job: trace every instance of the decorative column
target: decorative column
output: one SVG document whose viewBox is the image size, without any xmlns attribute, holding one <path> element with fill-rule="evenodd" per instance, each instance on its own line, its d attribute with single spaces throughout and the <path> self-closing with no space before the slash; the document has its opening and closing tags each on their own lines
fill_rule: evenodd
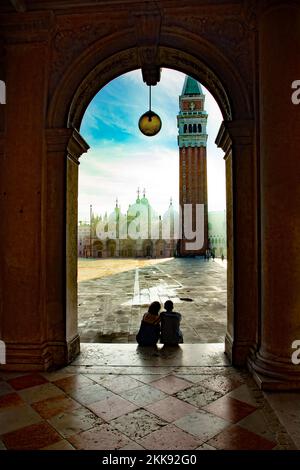
<svg viewBox="0 0 300 470">
<path fill-rule="evenodd" d="M 256 348 L 257 339 L 258 317 L 257 238 L 256 167 L 253 140 L 253 121 L 233 121 L 231 122 L 223 122 L 216 139 L 217 144 L 225 152 L 226 174 L 227 238 L 227 330 L 225 341 L 225 351 L 234 366 L 246 365 L 248 354 Z"/>
<path fill-rule="evenodd" d="M 296 340 L 300 340 L 300 164 L 300 105 L 294 105 L 291 100 L 292 90 L 291 85 L 294 80 L 300 80 L 300 6 L 295 2 L 278 2 L 272 6 L 271 2 L 264 2 L 265 9 L 261 12 L 259 32 L 260 135 L 261 211 L 261 335 L 260 348 L 255 360 L 250 363 L 258 383 L 264 389 L 300 389 L 300 364 L 293 364 L 291 359 L 294 351 L 291 344 Z"/>
</svg>

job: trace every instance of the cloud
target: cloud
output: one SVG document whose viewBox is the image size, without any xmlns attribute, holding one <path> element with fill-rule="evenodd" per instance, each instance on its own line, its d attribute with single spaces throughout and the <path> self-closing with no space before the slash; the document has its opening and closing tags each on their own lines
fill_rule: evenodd
<svg viewBox="0 0 300 470">
<path fill-rule="evenodd" d="M 89 220 L 89 205 L 92 204 L 95 212 L 103 213 L 112 210 L 117 196 L 124 211 L 135 200 L 137 187 L 146 188 L 148 198 L 156 211 L 162 213 L 167 209 L 170 197 L 178 202 L 179 182 L 179 155 L 177 143 L 177 116 L 179 109 L 178 98 L 181 93 L 185 76 L 182 73 L 163 68 L 161 82 L 152 89 L 152 108 L 162 117 L 162 130 L 157 136 L 150 138 L 141 134 L 138 128 L 138 119 L 148 108 L 148 87 L 143 83 L 140 71 L 133 71 L 114 80 L 104 87 L 94 98 L 86 111 L 80 131 L 91 147 L 88 153 L 81 158 L 79 181 L 79 220 Z M 205 108 L 209 114 L 208 125 L 208 189 L 210 210 L 225 209 L 225 167 L 222 152 L 214 143 L 222 118 L 218 105 L 203 86 L 203 90 L 206 95 Z"/>
</svg>

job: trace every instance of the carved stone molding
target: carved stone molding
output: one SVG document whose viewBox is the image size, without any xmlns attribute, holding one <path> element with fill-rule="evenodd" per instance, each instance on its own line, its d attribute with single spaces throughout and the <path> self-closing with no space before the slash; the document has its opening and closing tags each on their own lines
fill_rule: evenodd
<svg viewBox="0 0 300 470">
<path fill-rule="evenodd" d="M 87 106 L 96 92 L 98 91 L 107 83 L 112 79 L 125 72 L 139 67 L 138 57 L 136 49 L 133 49 L 124 51 L 109 58 L 99 64 L 85 79 L 80 85 L 73 98 L 68 118 L 68 125 L 79 128 L 83 114 Z"/>
<path fill-rule="evenodd" d="M 160 68 L 157 60 L 158 52 L 158 46 L 160 39 L 161 26 L 162 20 L 161 13 L 156 10 L 147 10 L 149 11 L 135 12 L 132 15 L 136 39 L 140 64 L 142 70 L 143 80 L 149 85 L 156 85 L 160 79 Z"/>
<path fill-rule="evenodd" d="M 89 149 L 89 145 L 85 141 L 76 129 L 68 128 L 55 128 L 51 129 L 46 129 L 45 133 L 46 137 L 47 149 L 48 152 L 62 154 L 60 153 L 65 152 L 70 156 L 77 162 L 80 156 L 84 153 Z"/>
<path fill-rule="evenodd" d="M 39 42 L 44 42 L 49 40 L 55 27 L 55 19 L 54 14 L 51 10 L 47 12 L 31 12 L 11 14 L 4 14 L 0 15 L 1 32 L 6 42 L 15 44 L 16 43 Z"/>
</svg>

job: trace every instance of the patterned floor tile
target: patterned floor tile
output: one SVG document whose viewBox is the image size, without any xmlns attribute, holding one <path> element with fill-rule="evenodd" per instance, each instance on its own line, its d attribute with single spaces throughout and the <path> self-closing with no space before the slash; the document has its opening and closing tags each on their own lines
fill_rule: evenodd
<svg viewBox="0 0 300 470">
<path fill-rule="evenodd" d="M 68 441 L 64 439 L 54 444 L 52 444 L 41 449 L 42 450 L 75 450 L 75 449 Z"/>
<path fill-rule="evenodd" d="M 212 446 L 205 443 L 203 444 L 197 448 L 195 449 L 198 450 L 217 450 L 216 448 Z"/>
<path fill-rule="evenodd" d="M 231 376 L 226 374 L 227 375 L 217 375 L 207 378 L 200 382 L 202 385 L 210 389 L 223 394 L 223 395 L 235 389 L 243 384 L 243 383 L 240 378 L 239 378 L 235 376 Z"/>
<path fill-rule="evenodd" d="M 195 385 L 185 390 L 177 393 L 176 396 L 179 399 L 181 399 L 193 405 L 198 407 L 202 407 L 214 401 L 222 396 L 222 393 L 211 390 L 209 390 L 201 385 Z"/>
<path fill-rule="evenodd" d="M 63 413 L 59 414 L 48 420 L 52 427 L 56 429 L 63 437 L 67 438 L 73 435 L 78 433 L 92 428 L 103 423 L 102 419 L 96 416 L 90 411 L 83 407 L 72 411 L 68 413 Z"/>
<path fill-rule="evenodd" d="M 6 381 L 0 381 L 0 397 L 7 394 L 11 393 L 15 391 Z"/>
<path fill-rule="evenodd" d="M 203 381 L 203 375 L 197 374 L 187 374 L 175 373 L 176 377 L 178 377 L 189 382 L 194 383 L 198 383 L 202 381 Z"/>
<path fill-rule="evenodd" d="M 255 406 L 257 405 L 257 402 L 255 398 L 252 394 L 249 388 L 246 384 L 243 384 L 232 391 L 227 395 L 231 397 L 249 404 Z"/>
<path fill-rule="evenodd" d="M 38 374 L 27 374 L 29 375 L 25 375 L 18 377 L 13 378 L 7 381 L 15 390 L 20 390 L 38 385 L 44 384 L 48 382 L 42 375 Z"/>
<path fill-rule="evenodd" d="M 130 441 L 128 438 L 109 425 L 103 424 L 104 425 L 97 426 L 92 429 L 73 436 L 69 438 L 70 443 L 77 449 L 92 450 L 112 450 L 121 448 L 128 444 Z"/>
<path fill-rule="evenodd" d="M 3 408 L 0 412 L 0 435 L 6 433 L 10 432 L 41 421 L 40 415 L 33 410 L 29 405 L 25 404 L 24 405 L 15 407 Z"/>
<path fill-rule="evenodd" d="M 178 399 L 174 397 L 168 397 L 164 399 L 146 406 L 145 407 L 148 411 L 158 416 L 165 421 L 172 422 L 188 414 L 195 412 L 197 408 L 190 404 Z"/>
<path fill-rule="evenodd" d="M 137 410 L 114 420 L 111 423 L 114 427 L 124 434 L 130 438 L 134 440 L 141 438 L 152 432 L 157 430 L 167 424 L 167 423 L 151 413 L 145 410 Z"/>
<path fill-rule="evenodd" d="M 217 448 L 227 450 L 270 450 L 277 444 L 264 438 L 237 425 L 233 425 L 231 428 L 227 429 L 216 436 L 212 439 L 207 442 L 208 445 L 211 445 Z"/>
<path fill-rule="evenodd" d="M 143 374 L 135 375 L 131 374 L 131 377 L 143 383 L 148 384 L 152 382 L 162 378 L 166 376 L 166 374 Z"/>
<path fill-rule="evenodd" d="M 69 412 L 76 409 L 80 407 L 80 404 L 76 402 L 70 398 L 66 396 L 61 396 L 57 397 L 54 397 L 32 404 L 32 408 L 38 412 L 43 419 L 49 419 L 56 415 L 66 412 Z"/>
<path fill-rule="evenodd" d="M 133 389 L 142 385 L 141 382 L 130 376 L 124 375 L 115 376 L 109 375 L 103 376 L 89 376 L 94 380 L 101 385 L 105 387 L 115 393 L 119 393 L 125 391 Z"/>
<path fill-rule="evenodd" d="M 194 449 L 199 446 L 201 442 L 200 440 L 183 431 L 172 425 L 168 425 L 163 428 L 156 431 L 152 432 L 145 437 L 139 440 L 138 443 L 148 450 L 190 450 Z"/>
<path fill-rule="evenodd" d="M 73 375 L 57 380 L 56 379 L 53 383 L 58 387 L 65 391 L 67 393 L 69 393 L 73 391 L 76 391 L 83 387 L 90 385 L 94 384 L 93 383 L 86 375 L 80 374 L 75 374 L 77 375 Z"/>
<path fill-rule="evenodd" d="M 52 444 L 61 440 L 61 438 L 57 432 L 46 422 L 41 422 L 3 435 L 2 438 L 5 445 L 8 449 L 21 450 L 37 450 L 46 446 Z"/>
<path fill-rule="evenodd" d="M 22 405 L 25 403 L 24 402 L 20 396 L 16 393 L 11 393 L 4 395 L 0 396 L 0 409 L 16 406 Z"/>
<path fill-rule="evenodd" d="M 153 382 L 151 382 L 151 387 L 152 386 L 166 393 L 170 394 L 170 395 L 186 389 L 190 387 L 191 387 L 191 383 L 179 378 L 172 375 L 168 375 L 168 376 L 160 379 Z"/>
<path fill-rule="evenodd" d="M 121 450 L 145 450 L 144 447 L 143 447 L 135 442 L 134 441 L 130 441 L 129 443 L 120 449 Z"/>
<path fill-rule="evenodd" d="M 49 398 L 64 395 L 64 393 L 62 390 L 51 383 L 47 383 L 45 384 L 39 385 L 32 387 L 19 391 L 19 396 L 26 402 L 30 404 Z"/>
<path fill-rule="evenodd" d="M 165 393 L 151 386 L 147 385 L 141 385 L 141 386 L 125 392 L 120 392 L 120 395 L 127 400 L 130 401 L 139 406 L 144 406 L 149 404 L 167 397 Z"/>
<path fill-rule="evenodd" d="M 262 410 L 257 410 L 237 423 L 238 425 L 263 437 L 269 440 L 274 441 L 275 437 L 273 432 L 270 429 L 269 424 L 266 419 L 265 415 Z"/>
<path fill-rule="evenodd" d="M 108 398 L 89 405 L 89 407 L 96 415 L 101 417 L 106 421 L 110 421 L 116 418 L 133 411 L 137 409 L 137 406 L 128 401 L 123 398 L 116 395 L 112 395 L 112 396 Z"/>
<path fill-rule="evenodd" d="M 74 399 L 83 405 L 88 405 L 97 401 L 103 400 L 108 398 L 113 395 L 112 392 L 100 385 L 95 383 L 91 383 L 93 384 L 78 389 L 68 393 Z"/>
<path fill-rule="evenodd" d="M 227 428 L 230 424 L 229 422 L 210 413 L 200 410 L 177 420 L 173 424 L 187 432 L 199 438 L 203 442 L 214 436 L 223 430 Z"/>
<path fill-rule="evenodd" d="M 257 410 L 257 408 L 253 406 L 230 397 L 226 395 L 204 407 L 203 409 L 220 417 L 233 423 L 236 423 L 250 414 Z"/>
</svg>

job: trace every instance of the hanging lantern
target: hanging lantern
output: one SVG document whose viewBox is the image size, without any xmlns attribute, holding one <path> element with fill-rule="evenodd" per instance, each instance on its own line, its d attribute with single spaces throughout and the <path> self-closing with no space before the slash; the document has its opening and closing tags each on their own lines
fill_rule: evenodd
<svg viewBox="0 0 300 470">
<path fill-rule="evenodd" d="M 151 86 L 149 86 L 149 110 L 140 117 L 138 125 L 140 130 L 144 135 L 149 136 L 153 136 L 157 134 L 160 130 L 162 125 L 160 117 L 154 112 L 151 109 Z"/>
</svg>

